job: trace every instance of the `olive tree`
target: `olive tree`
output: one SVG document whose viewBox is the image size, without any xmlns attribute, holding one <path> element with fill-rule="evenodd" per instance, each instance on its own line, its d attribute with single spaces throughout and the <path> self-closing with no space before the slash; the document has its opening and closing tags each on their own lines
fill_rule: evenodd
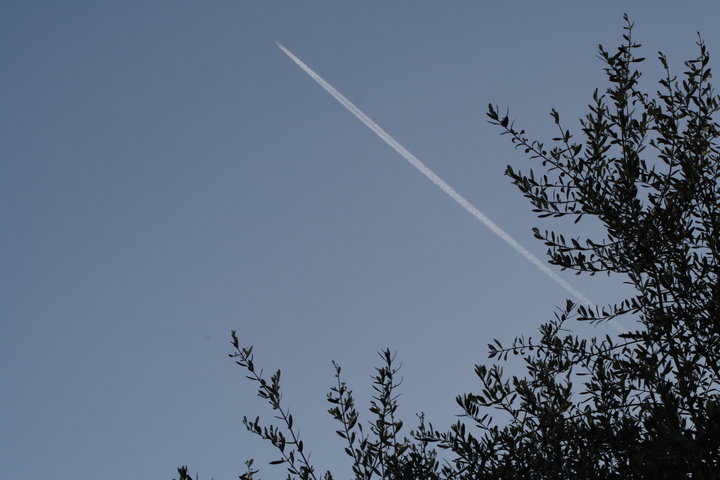
<svg viewBox="0 0 720 480">
<path fill-rule="evenodd" d="M 596 90 L 576 133 L 565 127 L 555 109 L 550 115 L 559 133 L 548 141 L 533 140 L 496 106 L 489 105 L 488 119 L 538 166 L 524 173 L 508 167 L 506 173 L 541 217 L 570 217 L 573 232 L 533 229 L 534 235 L 548 247 L 549 263 L 580 274 L 616 275 L 634 288 L 634 295 L 602 307 L 579 306 L 570 301 L 542 326 L 536 338 L 522 336 L 506 345 L 497 340 L 489 345 L 489 364 L 475 366 L 479 384 L 475 392 L 457 396 L 460 419 L 447 429 L 438 429 L 421 416 L 417 427 L 403 436 L 397 414 L 397 370 L 390 350 L 381 351 L 382 363 L 373 376 L 374 394 L 367 423 L 362 422 L 350 389 L 341 379 L 341 368 L 335 364 L 336 382 L 328 394 L 329 412 L 339 423 L 338 433 L 357 480 L 385 479 L 715 479 L 720 477 L 720 155 L 718 147 L 720 98 L 710 85 L 709 53 L 699 36 L 697 56 L 685 62 L 682 74 L 675 76 L 662 52 L 657 56 L 664 72 L 654 93 L 640 89 L 639 47 L 632 35 L 633 24 L 625 17 L 623 41 L 614 52 L 598 47 L 609 85 L 603 90 Z M 271 464 L 285 464 L 289 480 L 332 479 L 331 472 L 319 473 L 309 461 L 293 417 L 280 399 L 280 371 L 266 379 L 255 365 L 252 347 L 242 347 L 236 332 L 232 333 L 233 356 L 273 409 L 277 423 L 265 425 L 259 419 L 244 418 L 246 429 L 273 444 L 279 455 Z M 605 323 L 620 317 L 632 328 L 616 337 L 579 337 L 565 328 L 574 321 Z M 501 364 L 514 356 L 524 364 L 524 375 L 505 376 Z M 603 226 L 600 237 L 583 234 L 588 217 Z M 258 472 L 249 460 L 242 480 L 256 479 Z M 180 468 L 180 478 L 190 478 L 185 467 Z"/>
</svg>

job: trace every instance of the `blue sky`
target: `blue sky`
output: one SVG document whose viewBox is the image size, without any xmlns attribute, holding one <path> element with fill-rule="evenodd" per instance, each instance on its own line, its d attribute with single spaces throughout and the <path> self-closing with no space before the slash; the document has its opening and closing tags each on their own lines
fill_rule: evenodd
<svg viewBox="0 0 720 480">
<path fill-rule="evenodd" d="M 655 51 L 663 50 L 677 71 L 694 50 L 695 32 L 701 31 L 712 53 L 720 49 L 717 2 L 539 2 L 170 2 L 0 2 L 0 166 L 0 266 L 0 466 L 6 478 L 171 478 L 177 465 L 187 463 L 204 478 L 236 478 L 245 459 L 274 460 L 271 450 L 243 430 L 242 414 L 270 416 L 239 369 L 227 358 L 231 328 L 256 349 L 256 364 L 282 369 L 285 393 L 319 469 L 347 470 L 324 399 L 332 380 L 331 359 L 342 364 L 362 406 L 366 404 L 376 351 L 387 346 L 399 352 L 405 377 L 401 400 L 407 424 L 422 410 L 439 426 L 454 420 L 454 395 L 473 388 L 472 365 L 484 361 L 488 341 L 532 333 L 566 298 L 565 292 L 436 188 L 321 89 L 274 45 L 280 40 L 489 217 L 539 257 L 545 249 L 531 238 L 530 226 L 552 224 L 534 218 L 526 202 L 502 174 L 507 163 L 526 168 L 528 162 L 484 118 L 488 102 L 507 107 L 529 133 L 542 139 L 554 135 L 548 112 L 554 106 L 573 128 L 594 88 L 605 86 L 596 44 L 614 47 L 620 39 L 623 11 L 637 20 L 636 37 L 645 45 L 647 86 L 656 78 Z M 617 299 L 623 291 L 620 278 L 580 278 L 562 274 L 597 303 Z M 263 468 L 263 479 L 285 477 L 282 469 Z"/>
</svg>

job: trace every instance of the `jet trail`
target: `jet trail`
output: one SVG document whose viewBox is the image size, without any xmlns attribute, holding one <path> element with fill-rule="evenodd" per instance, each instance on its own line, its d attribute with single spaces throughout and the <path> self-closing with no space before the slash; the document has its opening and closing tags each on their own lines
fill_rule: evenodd
<svg viewBox="0 0 720 480">
<path fill-rule="evenodd" d="M 277 46 L 306 73 L 378 136 L 456 202 L 504 241 L 579 301 L 587 306 L 594 306 L 593 302 L 563 279 L 479 210 L 405 148 L 357 107 L 283 45 L 276 41 Z M 609 322 L 619 331 L 626 331 L 614 319 Z"/>
</svg>

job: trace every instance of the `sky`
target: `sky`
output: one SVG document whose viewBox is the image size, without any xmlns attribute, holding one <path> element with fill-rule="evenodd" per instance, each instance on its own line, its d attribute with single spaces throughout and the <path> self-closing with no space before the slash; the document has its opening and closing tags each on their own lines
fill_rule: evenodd
<svg viewBox="0 0 720 480">
<path fill-rule="evenodd" d="M 188 464 L 202 478 L 235 479 L 252 456 L 265 479 L 285 477 L 282 467 L 266 467 L 273 450 L 243 429 L 242 415 L 272 417 L 243 373 L 228 357 L 233 328 L 245 344 L 255 346 L 255 362 L 269 372 L 282 368 L 284 400 L 291 409 L 318 471 L 349 472 L 324 396 L 333 382 L 331 360 L 338 361 L 365 414 L 377 351 L 389 346 L 402 362 L 401 415 L 411 427 L 416 413 L 424 411 L 436 426 L 448 426 L 459 412 L 453 397 L 473 389 L 473 364 L 486 362 L 487 342 L 534 334 L 569 294 L 431 183 L 314 82 L 275 45 L 280 41 L 469 201 L 535 255 L 544 259 L 545 247 L 532 238 L 531 226 L 568 228 L 568 224 L 536 219 L 527 202 L 503 174 L 506 165 L 527 169 L 530 163 L 484 117 L 488 102 L 507 108 L 530 135 L 542 140 L 555 135 L 548 112 L 554 107 L 575 131 L 594 88 L 606 86 L 596 51 L 599 42 L 612 49 L 621 39 L 624 11 L 636 21 L 635 35 L 648 59 L 643 80 L 651 90 L 658 73 L 656 51 L 663 50 L 677 73 L 695 50 L 696 31 L 701 31 L 712 54 L 720 48 L 718 2 L 417 2 L 97 1 L 0 1 L 0 221 L 0 470 L 6 478 L 21 480 L 51 477 L 72 479 L 173 478 L 178 465 Z M 621 278 L 577 277 L 562 271 L 559 275 L 598 304 L 620 299 L 628 291 Z M 567 231 L 598 233 L 598 227 L 589 221 Z M 598 326 L 589 333 L 613 333 L 609 326 Z"/>
</svg>

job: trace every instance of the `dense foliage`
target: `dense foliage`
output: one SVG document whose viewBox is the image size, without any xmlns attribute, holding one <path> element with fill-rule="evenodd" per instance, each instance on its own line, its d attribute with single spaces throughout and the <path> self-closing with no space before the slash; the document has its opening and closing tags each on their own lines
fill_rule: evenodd
<svg viewBox="0 0 720 480">
<path fill-rule="evenodd" d="M 439 430 L 424 421 L 406 437 L 400 435 L 402 424 L 396 417 L 397 371 L 389 351 L 381 352 L 383 362 L 374 375 L 375 396 L 370 409 L 372 420 L 363 428 L 352 394 L 336 369 L 336 383 L 328 396 L 331 415 L 338 421 L 356 480 L 385 479 L 720 479 L 720 156 L 718 148 L 720 98 L 712 90 L 708 51 L 700 38 L 696 57 L 686 62 L 681 78 L 674 77 L 663 54 L 658 57 L 665 72 L 654 95 L 640 90 L 638 46 L 632 36 L 632 25 L 627 18 L 622 43 L 614 53 L 598 48 L 609 83 L 603 94 L 596 89 L 587 116 L 580 121 L 580 140 L 563 127 L 556 110 L 551 115 L 560 133 L 548 143 L 532 140 L 496 107 L 489 106 L 488 119 L 543 168 L 541 173 L 521 173 L 508 167 L 507 174 L 528 199 L 540 217 L 572 217 L 579 232 L 584 218 L 593 217 L 605 227 L 603 238 L 588 238 L 535 229 L 535 236 L 547 244 L 550 263 L 579 273 L 619 275 L 634 287 L 635 295 L 604 308 L 577 306 L 570 300 L 554 319 L 541 326 L 538 339 L 519 337 L 507 347 L 495 340 L 488 355 L 497 363 L 519 356 L 526 366 L 526 375 L 506 377 L 499 363 L 476 366 L 479 390 L 458 397 L 462 418 L 447 430 Z M 277 415 L 281 426 L 262 426 L 258 419 L 245 419 L 246 428 L 273 444 L 287 468 L 289 479 L 315 480 L 319 475 L 308 460 L 289 411 L 280 403 L 280 372 L 266 380 L 254 366 L 252 348 L 242 347 L 233 331 L 234 359 L 244 368 Z M 581 338 L 562 328 L 572 321 L 607 322 L 621 317 L 634 328 L 614 338 Z M 249 461 L 243 480 L 255 479 L 257 472 Z M 181 478 L 189 478 L 186 468 L 180 468 Z"/>
</svg>

